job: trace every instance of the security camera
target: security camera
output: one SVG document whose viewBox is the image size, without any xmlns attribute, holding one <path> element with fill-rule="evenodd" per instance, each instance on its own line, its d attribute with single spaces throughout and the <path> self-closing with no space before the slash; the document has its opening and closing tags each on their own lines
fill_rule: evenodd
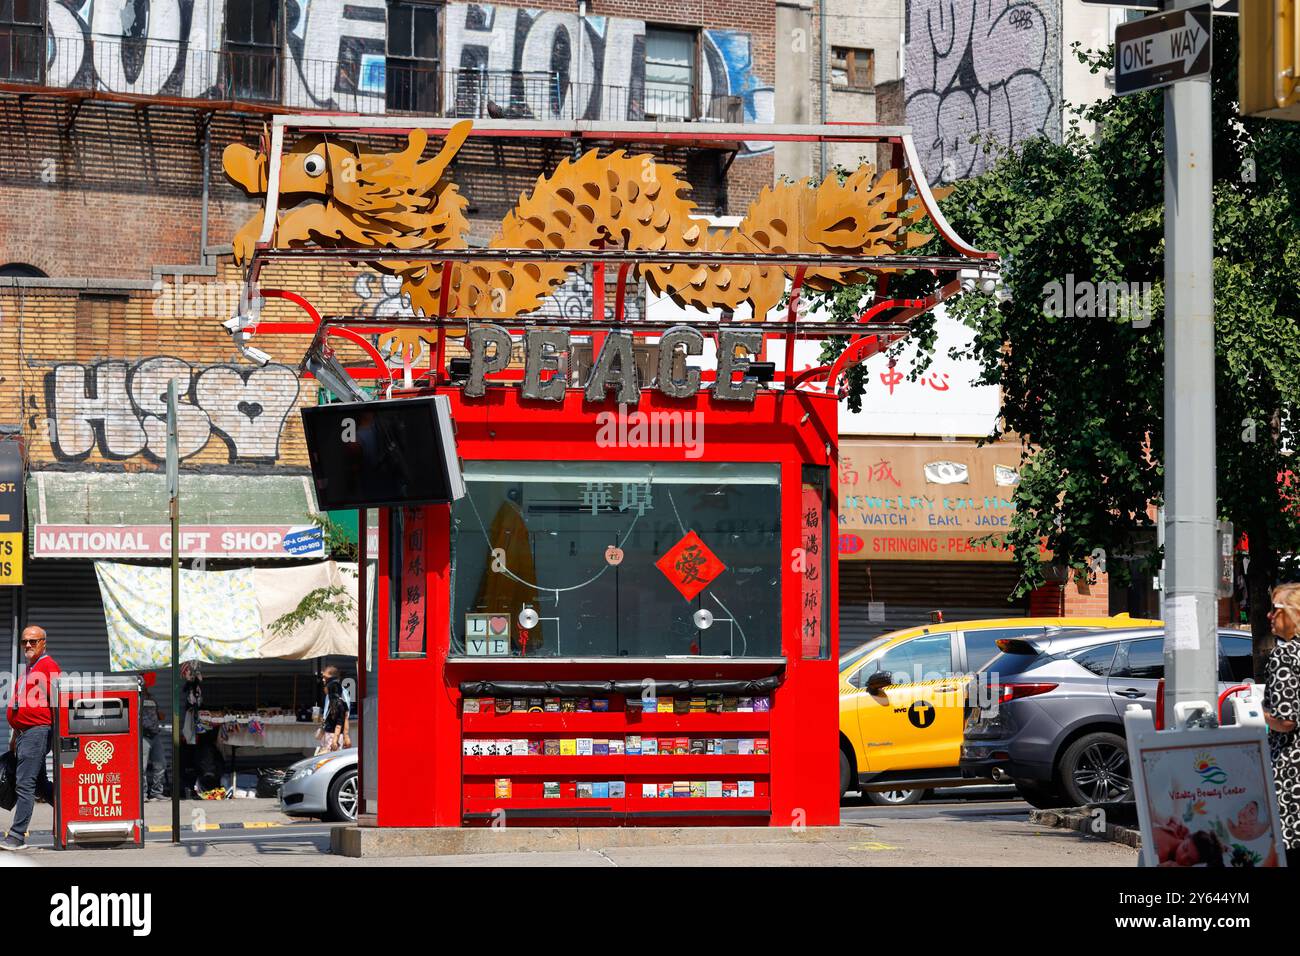
<svg viewBox="0 0 1300 956">
<path fill-rule="evenodd" d="M 272 363 L 273 359 L 266 353 L 254 347 L 241 344 L 240 345 L 240 351 L 243 356 L 258 365 L 263 367 Z"/>
</svg>

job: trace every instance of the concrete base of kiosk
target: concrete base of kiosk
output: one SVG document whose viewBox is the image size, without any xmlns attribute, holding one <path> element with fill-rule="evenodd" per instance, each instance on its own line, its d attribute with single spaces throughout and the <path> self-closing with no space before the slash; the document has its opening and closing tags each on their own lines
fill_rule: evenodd
<svg viewBox="0 0 1300 956">
<path fill-rule="evenodd" d="M 369 827 L 363 826 L 337 826 L 331 829 L 331 852 L 337 856 L 374 858 L 424 856 L 444 856 L 501 853 L 578 851 L 591 848 L 667 846 L 736 845 L 847 842 L 861 842 L 870 834 L 861 826 L 787 828 L 763 826 L 747 827 L 561 827 L 462 828 Z"/>
</svg>

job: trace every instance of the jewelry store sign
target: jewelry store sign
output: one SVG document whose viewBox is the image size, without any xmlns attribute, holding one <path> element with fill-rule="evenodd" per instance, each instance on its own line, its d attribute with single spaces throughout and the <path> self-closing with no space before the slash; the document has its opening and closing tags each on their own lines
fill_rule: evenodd
<svg viewBox="0 0 1300 956">
<path fill-rule="evenodd" d="M 1012 556 L 1002 543 L 1014 513 L 1014 489 L 1019 480 L 1020 449 L 1016 443 L 1002 443 L 980 447 L 971 442 L 923 441 L 842 441 L 839 466 L 839 557 L 848 560 L 1008 561 Z"/>
</svg>

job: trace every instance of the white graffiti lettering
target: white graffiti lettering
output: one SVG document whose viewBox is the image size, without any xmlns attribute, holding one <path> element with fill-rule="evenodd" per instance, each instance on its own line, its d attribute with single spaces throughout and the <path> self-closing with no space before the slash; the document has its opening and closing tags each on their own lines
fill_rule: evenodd
<svg viewBox="0 0 1300 956">
<path fill-rule="evenodd" d="M 206 366 L 196 372 L 189 362 L 166 356 L 155 356 L 133 364 L 114 359 L 89 365 L 74 363 L 58 364 L 46 377 L 47 418 L 53 423 L 49 437 L 52 453 L 62 461 L 84 461 L 97 448 L 105 458 L 120 460 L 142 455 L 162 461 L 166 453 L 166 395 L 169 380 L 178 382 L 177 426 L 180 458 L 190 458 L 205 447 L 214 431 L 228 446 L 230 461 L 275 461 L 279 456 L 279 441 L 283 426 L 299 395 L 299 381 L 293 369 L 280 365 L 250 368 L 227 365 Z"/>
<path fill-rule="evenodd" d="M 906 112 L 927 176 L 933 182 L 945 182 L 979 174 L 996 159 L 997 152 L 985 153 L 985 142 L 1004 148 L 1041 133 L 1059 139 L 1060 92 L 1060 63 L 1048 57 L 1049 38 L 1059 43 L 1059 4 L 1030 0 L 914 0 L 907 5 Z"/>
</svg>

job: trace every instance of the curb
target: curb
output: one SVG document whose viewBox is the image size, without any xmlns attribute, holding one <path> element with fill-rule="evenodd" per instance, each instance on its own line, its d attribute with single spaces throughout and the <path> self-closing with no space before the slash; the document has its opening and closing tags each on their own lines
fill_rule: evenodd
<svg viewBox="0 0 1300 956">
<path fill-rule="evenodd" d="M 1051 828 L 1072 830 L 1087 836 L 1137 849 L 1141 848 L 1141 830 L 1109 823 L 1101 823 L 1095 812 L 1101 808 L 1080 807 L 1048 810 L 1032 809 L 1028 818 L 1032 823 Z"/>
<path fill-rule="evenodd" d="M 495 853 L 561 852 L 618 847 L 692 845 L 754 845 L 764 843 L 822 843 L 860 841 L 865 837 L 861 826 L 843 825 L 836 827 L 809 827 L 799 832 L 786 827 L 658 827 L 638 828 L 514 827 L 502 829 L 453 827 L 437 828 L 350 826 L 336 826 L 331 829 L 330 852 L 336 855 L 358 858 L 389 858 L 419 856 L 453 856 Z"/>
</svg>

